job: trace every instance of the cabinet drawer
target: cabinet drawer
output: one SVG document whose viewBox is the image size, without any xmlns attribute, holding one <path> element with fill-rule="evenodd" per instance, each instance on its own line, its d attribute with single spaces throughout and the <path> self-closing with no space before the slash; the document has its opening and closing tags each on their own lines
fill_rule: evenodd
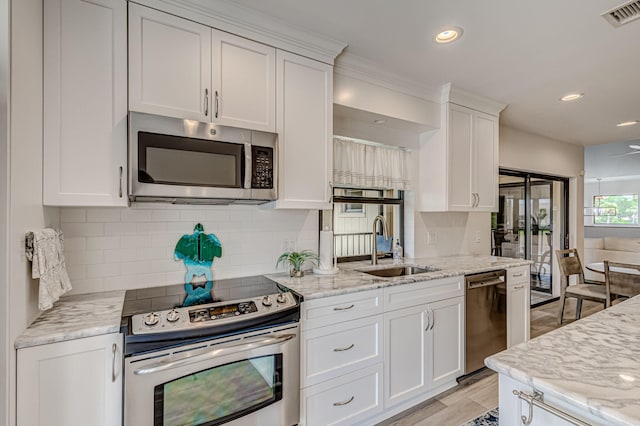
<svg viewBox="0 0 640 426">
<path fill-rule="evenodd" d="M 378 314 L 382 313 L 382 290 L 374 290 L 312 300 L 303 302 L 301 308 L 302 330 L 315 328 L 336 323 Z"/>
<path fill-rule="evenodd" d="M 303 332 L 301 352 L 301 387 L 306 387 L 382 361 L 382 314 L 377 316 L 369 317 Z"/>
<path fill-rule="evenodd" d="M 531 267 L 528 265 L 507 269 L 507 285 L 509 286 L 517 284 L 528 283 L 530 282 L 530 268 Z"/>
<path fill-rule="evenodd" d="M 377 414 L 382 411 L 382 364 L 378 364 L 344 376 L 338 379 L 330 381 L 302 390 L 301 422 L 307 426 L 322 425 L 352 425 Z"/>
<path fill-rule="evenodd" d="M 464 276 L 456 276 L 442 279 L 424 281 L 415 283 L 384 288 L 384 311 L 387 312 L 399 309 L 464 295 Z"/>
</svg>

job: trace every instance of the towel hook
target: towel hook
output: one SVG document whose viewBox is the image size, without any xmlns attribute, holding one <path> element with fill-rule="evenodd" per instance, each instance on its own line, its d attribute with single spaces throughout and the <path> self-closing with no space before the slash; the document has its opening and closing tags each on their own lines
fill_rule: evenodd
<svg viewBox="0 0 640 426">
<path fill-rule="evenodd" d="M 29 261 L 33 261 L 34 241 L 34 233 L 32 232 L 27 232 L 25 236 L 25 253 L 26 257 Z"/>
</svg>

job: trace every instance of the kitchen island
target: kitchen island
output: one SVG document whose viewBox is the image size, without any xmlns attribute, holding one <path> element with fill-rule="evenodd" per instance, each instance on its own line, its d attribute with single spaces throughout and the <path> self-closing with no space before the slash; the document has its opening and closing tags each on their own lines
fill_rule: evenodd
<svg viewBox="0 0 640 426">
<path fill-rule="evenodd" d="M 636 297 L 490 357 L 485 360 L 486 365 L 500 374 L 500 425 L 521 425 L 521 416 L 530 417 L 529 404 L 521 400 L 513 391 L 520 391 L 532 396 L 535 391 L 543 394 L 544 403 L 556 408 L 589 425 L 640 425 L 640 297 Z M 539 407 L 534 405 L 531 425 L 564 425 L 572 423 Z"/>
</svg>

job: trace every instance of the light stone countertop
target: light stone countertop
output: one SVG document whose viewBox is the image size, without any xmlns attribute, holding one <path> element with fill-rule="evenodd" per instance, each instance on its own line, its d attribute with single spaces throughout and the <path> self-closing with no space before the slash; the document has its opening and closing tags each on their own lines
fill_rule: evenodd
<svg viewBox="0 0 640 426">
<path fill-rule="evenodd" d="M 536 390 L 555 397 L 581 410 L 602 418 L 607 425 L 640 425 L 640 295 L 621 303 L 487 358 L 484 363 L 490 368 L 515 380 L 530 386 Z"/>
<path fill-rule="evenodd" d="M 87 337 L 119 332 L 123 305 L 126 290 L 61 297 L 51 309 L 41 314 L 16 340 L 13 346 L 17 349 Z"/>
<path fill-rule="evenodd" d="M 396 285 L 428 281 L 443 278 L 527 265 L 532 264 L 530 260 L 503 257 L 487 256 L 460 255 L 447 257 L 406 259 L 397 262 L 391 259 L 381 259 L 379 265 L 373 266 L 370 261 L 349 262 L 339 264 L 339 273 L 335 275 L 317 275 L 308 270 L 302 278 L 292 278 L 286 273 L 265 275 L 266 277 L 302 295 L 307 300 L 381 288 Z M 402 266 L 410 266 L 431 267 L 439 269 L 438 271 L 405 276 L 386 278 L 370 275 L 360 271 Z"/>
</svg>

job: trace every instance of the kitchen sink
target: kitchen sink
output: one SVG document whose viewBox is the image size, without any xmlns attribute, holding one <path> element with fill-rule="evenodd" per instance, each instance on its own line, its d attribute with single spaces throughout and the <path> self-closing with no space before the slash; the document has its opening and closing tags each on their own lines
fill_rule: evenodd
<svg viewBox="0 0 640 426">
<path fill-rule="evenodd" d="M 391 277 L 412 275 L 430 272 L 440 271 L 440 269 L 428 266 L 424 268 L 415 266 L 396 266 L 390 268 L 370 270 L 360 270 L 360 271 L 368 274 L 377 276 L 382 277 Z"/>
</svg>

